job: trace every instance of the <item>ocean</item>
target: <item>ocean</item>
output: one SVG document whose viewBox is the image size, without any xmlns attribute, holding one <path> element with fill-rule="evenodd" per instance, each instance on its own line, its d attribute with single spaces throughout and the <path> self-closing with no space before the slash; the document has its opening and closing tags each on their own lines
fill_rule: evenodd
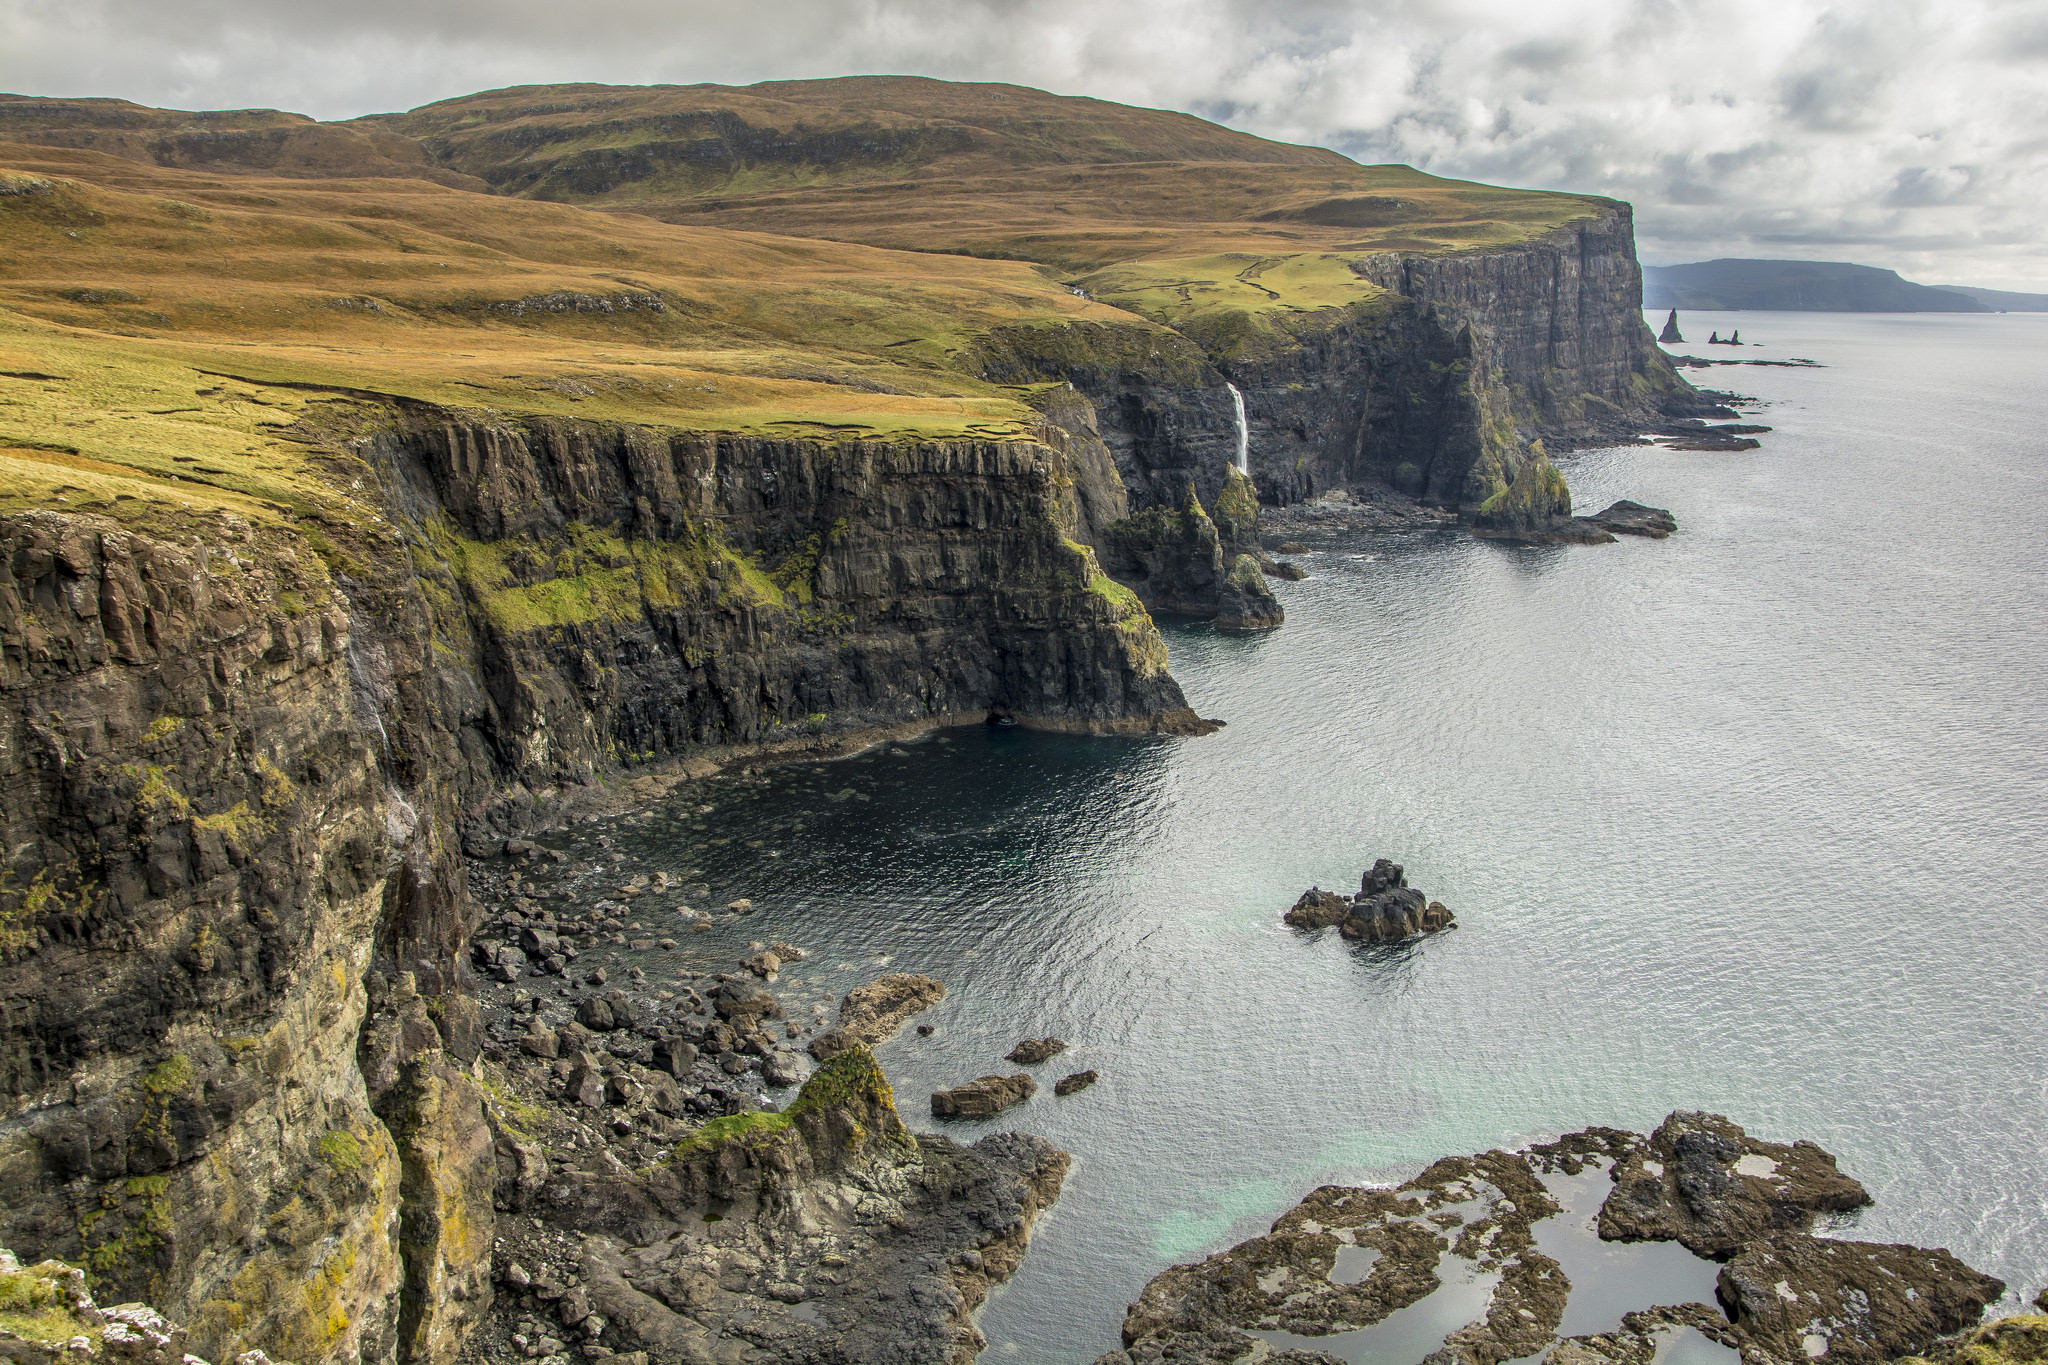
<svg viewBox="0 0 2048 1365">
<path fill-rule="evenodd" d="M 1261 637 L 1166 624 L 1174 671 L 1196 709 L 1228 727 L 1199 739 L 1095 739 L 976 727 L 692 790 L 636 824 L 579 827 L 570 848 L 607 829 L 638 866 L 694 874 L 760 911 L 688 939 L 693 957 L 728 970 L 751 939 L 786 939 L 810 952 L 784 979 L 837 995 L 884 969 L 930 973 L 948 985 L 946 1001 L 879 1053 L 911 1125 L 965 1140 L 1004 1127 L 1042 1133 L 1076 1160 L 1021 1269 L 979 1315 L 994 1359 L 1082 1363 L 1115 1346 L 1125 1306 L 1156 1271 L 1255 1234 L 1316 1184 L 1401 1180 L 1435 1157 L 1519 1144 L 1598 1123 L 1648 1131 L 1671 1109 L 1712 1109 L 1771 1139 L 1821 1142 L 1877 1199 L 1839 1226 L 1848 1236 L 1946 1247 L 2032 1296 L 2048 1269 L 2048 423 L 2048 316 L 1682 314 L 1693 355 L 1813 359 L 1819 368 L 1719 367 L 1690 377 L 1759 399 L 1762 449 L 1709 455 L 1635 446 L 1560 457 L 1581 512 L 1623 496 L 1675 512 L 1677 535 L 1601 546 L 1515 546 L 1442 532 L 1313 536 L 1301 583 L 1276 583 L 1288 624 Z M 1457 914 L 1458 929 L 1397 947 L 1361 947 L 1284 928 L 1280 916 L 1310 884 L 1349 892 L 1380 856 Z M 1020 1037 L 1065 1038 L 1033 1100 L 989 1123 L 937 1123 L 925 1112 L 928 1091 L 994 1072 Z M 1094 1088 L 1057 1099 L 1050 1082 L 1084 1067 L 1102 1074 Z M 1696 340 L 1736 326 L 1756 345 L 1734 353 Z"/>
</svg>

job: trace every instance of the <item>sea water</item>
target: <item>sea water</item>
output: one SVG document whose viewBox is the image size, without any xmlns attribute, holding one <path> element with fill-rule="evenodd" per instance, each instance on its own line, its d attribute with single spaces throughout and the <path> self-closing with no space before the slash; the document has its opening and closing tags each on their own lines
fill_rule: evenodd
<svg viewBox="0 0 2048 1365">
<path fill-rule="evenodd" d="M 1560 459 L 1582 512 L 1623 496 L 1674 511 L 1681 531 L 1662 542 L 1520 547 L 1444 533 L 1315 538 L 1305 582 L 1276 583 L 1288 624 L 1259 637 L 1168 624 L 1174 671 L 1195 708 L 1229 727 L 1200 739 L 1089 739 L 972 726 L 746 782 L 712 781 L 615 836 L 637 864 L 703 877 L 716 904 L 745 894 L 759 912 L 685 939 L 691 960 L 729 970 L 751 939 L 784 938 L 811 951 L 784 981 L 835 995 L 884 969 L 930 973 L 947 983 L 946 1001 L 880 1052 L 908 1121 L 967 1140 L 1007 1127 L 1043 1134 L 1076 1160 L 1021 1269 L 979 1315 L 994 1359 L 1082 1363 L 1115 1346 L 1125 1306 L 1157 1271 L 1256 1234 L 1319 1182 L 1400 1181 L 1433 1157 L 1509 1146 L 1597 1123 L 1646 1131 L 1674 1108 L 1718 1110 L 1770 1139 L 1820 1141 L 1877 1199 L 1843 1234 L 1945 1247 L 2032 1295 L 2048 1267 L 2048 755 L 2048 316 L 1682 314 L 1687 332 L 1741 327 L 1755 359 L 1812 358 L 1823 368 L 1720 367 L 1692 377 L 1762 399 L 1763 448 L 1729 455 L 1622 447 Z M 1377 856 L 1458 914 L 1456 931 L 1398 947 L 1361 947 L 1284 928 L 1279 917 L 1310 884 L 1348 891 Z M 1032 1101 L 989 1122 L 937 1124 L 925 1110 L 929 1090 L 1016 1068 L 1001 1059 L 1022 1036 L 1066 1038 Z M 1085 1067 L 1102 1075 L 1091 1090 L 1056 1099 L 1050 1082 Z"/>
</svg>

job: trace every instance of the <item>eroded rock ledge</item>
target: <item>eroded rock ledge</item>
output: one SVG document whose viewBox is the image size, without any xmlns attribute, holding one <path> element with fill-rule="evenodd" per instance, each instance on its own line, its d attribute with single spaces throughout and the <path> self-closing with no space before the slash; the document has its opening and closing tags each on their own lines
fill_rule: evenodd
<svg viewBox="0 0 2048 1365">
<path fill-rule="evenodd" d="M 1426 1356 L 1428 1365 L 1495 1365 L 1549 1349 L 1558 1365 L 1645 1365 L 1672 1333 L 1694 1332 L 1739 1351 L 1743 1365 L 1810 1361 L 1877 1362 L 1920 1352 L 1952 1353 L 1951 1335 L 1972 1327 L 2005 1286 L 1943 1251 L 1813 1236 L 1819 1218 L 1868 1204 L 1869 1194 L 1813 1143 L 1778 1144 L 1754 1138 L 1722 1116 L 1678 1111 L 1649 1136 L 1596 1127 L 1520 1151 L 1444 1158 L 1396 1189 L 1324 1186 L 1279 1218 L 1270 1232 L 1193 1265 L 1172 1267 L 1151 1281 L 1126 1315 L 1122 1349 L 1102 1356 L 1096 1365 L 1217 1365 L 1254 1359 L 1317 1365 L 1370 1349 L 1375 1328 L 1436 1293 L 1465 1297 L 1471 1315 Z M 1658 1303 L 1664 1279 L 1641 1280 L 1642 1303 L 1602 1332 L 1557 1338 L 1577 1276 L 1627 1275 L 1591 1236 L 1594 1223 L 1603 1241 L 1675 1240 L 1702 1258 L 1692 1279 L 1718 1302 Z M 1597 1214 L 1585 1202 L 1605 1189 Z"/>
<path fill-rule="evenodd" d="M 504 1295 L 497 1315 L 468 1344 L 469 1360 L 569 1356 L 571 1341 L 658 1361 L 727 1361 L 860 1365 L 879 1360 L 938 1365 L 971 1359 L 985 1344 L 969 1315 L 1020 1264 L 1034 1219 L 1057 1198 L 1069 1158 L 1035 1136 L 1005 1132 L 965 1147 L 942 1137 L 913 1135 L 901 1122 L 886 1078 L 865 1046 L 855 1043 L 831 1056 L 783 1113 L 749 1110 L 707 1123 L 652 1168 L 629 1170 L 605 1149 L 555 1161 L 537 1185 L 508 1164 L 502 1195 L 534 1216 L 506 1227 L 495 1260 Z"/>
</svg>

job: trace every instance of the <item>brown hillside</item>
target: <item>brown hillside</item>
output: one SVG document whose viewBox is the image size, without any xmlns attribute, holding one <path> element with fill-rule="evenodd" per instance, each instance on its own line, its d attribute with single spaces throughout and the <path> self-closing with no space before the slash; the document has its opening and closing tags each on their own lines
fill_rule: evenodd
<svg viewBox="0 0 2048 1365">
<path fill-rule="evenodd" d="M 1453 250 L 1522 240 L 1594 211 L 1597 200 L 1452 182 L 1399 166 L 1365 167 L 1333 151 L 1273 142 L 1180 113 L 1135 108 L 1008 85 L 957 83 L 910 77 L 855 77 L 734 87 L 547 86 L 489 92 L 356 122 L 413 136 L 438 163 L 486 181 L 501 193 L 574 202 L 663 218 L 910 248 L 1042 261 L 1073 273 L 1146 257 L 1203 258 L 1234 251 L 1255 258 L 1311 251 Z"/>
</svg>

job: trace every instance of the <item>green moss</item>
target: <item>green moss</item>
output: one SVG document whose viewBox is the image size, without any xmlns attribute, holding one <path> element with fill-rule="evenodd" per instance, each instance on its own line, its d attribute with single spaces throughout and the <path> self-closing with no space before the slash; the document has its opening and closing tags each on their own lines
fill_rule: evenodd
<svg viewBox="0 0 2048 1365">
<path fill-rule="evenodd" d="M 161 1097 L 181 1093 L 191 1088 L 197 1078 L 197 1069 L 189 1057 L 183 1054 L 174 1054 L 151 1071 L 142 1082 L 144 1089 L 152 1095 Z"/>
<path fill-rule="evenodd" d="M 270 822 L 251 810 L 244 800 L 215 815 L 194 817 L 191 824 L 196 828 L 221 833 L 243 845 L 254 845 L 270 833 Z"/>
<path fill-rule="evenodd" d="M 756 1111 L 716 1118 L 705 1123 L 676 1146 L 671 1161 L 681 1161 L 718 1147 L 730 1141 L 750 1141 L 759 1136 L 778 1134 L 788 1129 L 790 1119 L 786 1113 L 770 1113 Z"/>
<path fill-rule="evenodd" d="M 143 742 L 152 744 L 158 743 L 176 733 L 186 723 L 182 717 L 167 715 L 158 718 L 148 727 L 143 736 Z"/>
<path fill-rule="evenodd" d="M 1087 586 L 1089 592 L 1103 599 L 1120 612 L 1144 612 L 1144 607 L 1134 591 L 1098 571 L 1090 577 Z"/>
<path fill-rule="evenodd" d="M 153 764 L 124 764 L 121 772 L 138 783 L 134 798 L 138 811 L 150 816 L 168 813 L 182 819 L 190 815 L 190 803 L 171 780 L 172 769 Z"/>
<path fill-rule="evenodd" d="M 350 1174 L 360 1169 L 363 1163 L 361 1143 L 352 1132 L 342 1129 L 334 1129 L 323 1135 L 315 1145 L 315 1151 L 322 1162 L 336 1175 Z"/>
</svg>

